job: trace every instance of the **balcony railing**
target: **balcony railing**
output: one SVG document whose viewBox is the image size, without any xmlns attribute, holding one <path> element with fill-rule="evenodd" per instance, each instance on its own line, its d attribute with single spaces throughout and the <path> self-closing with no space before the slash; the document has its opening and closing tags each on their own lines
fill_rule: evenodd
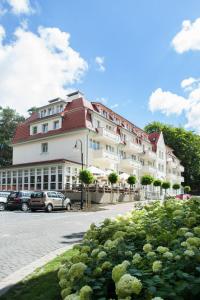
<svg viewBox="0 0 200 300">
<path fill-rule="evenodd" d="M 145 173 L 148 174 L 155 174 L 156 172 L 156 168 L 152 166 L 144 165 L 143 167 L 142 165 L 142 170 L 141 170 L 144 175 Z"/>
<path fill-rule="evenodd" d="M 180 172 L 184 172 L 184 168 L 181 164 L 179 168 L 180 170 Z"/>
<path fill-rule="evenodd" d="M 130 158 L 123 158 L 125 159 L 120 159 L 120 165 L 123 167 L 127 168 L 131 168 L 140 169 L 141 167 L 141 163 L 138 161 L 133 160 Z"/>
<path fill-rule="evenodd" d="M 127 151 L 130 151 L 137 154 L 138 153 L 142 153 L 143 151 L 143 150 L 142 146 L 137 144 L 130 141 L 127 141 L 126 144 L 125 149 L 126 147 Z"/>
<path fill-rule="evenodd" d="M 118 161 L 119 163 L 119 159 L 117 154 L 110 152 L 109 152 L 102 148 L 103 149 L 94 150 L 93 153 L 93 158 L 97 160 L 109 160 L 117 163 Z"/>
<path fill-rule="evenodd" d="M 98 134 L 96 138 L 103 141 L 106 141 L 114 143 L 119 143 L 120 141 L 120 136 L 117 134 L 105 128 L 101 127 L 99 127 L 98 130 Z"/>
<path fill-rule="evenodd" d="M 156 153 L 150 150 L 145 150 L 143 153 L 143 157 L 150 160 L 156 160 Z"/>
</svg>

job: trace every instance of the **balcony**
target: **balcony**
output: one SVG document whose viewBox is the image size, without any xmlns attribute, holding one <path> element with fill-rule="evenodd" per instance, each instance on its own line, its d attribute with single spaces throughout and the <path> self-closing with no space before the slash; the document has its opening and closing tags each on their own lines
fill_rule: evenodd
<svg viewBox="0 0 200 300">
<path fill-rule="evenodd" d="M 180 172 L 184 172 L 184 168 L 181 164 L 179 167 Z"/>
<path fill-rule="evenodd" d="M 123 158 L 125 159 L 121 159 L 120 162 L 120 166 L 125 168 L 129 168 L 130 170 L 130 168 L 135 169 L 141 169 L 141 163 L 138 161 L 133 160 L 130 158 Z"/>
<path fill-rule="evenodd" d="M 177 163 L 175 162 L 171 159 L 167 159 L 167 164 L 169 168 L 173 169 L 177 168 Z"/>
<path fill-rule="evenodd" d="M 100 127 L 99 129 L 98 127 L 98 135 L 96 137 L 97 140 L 105 142 L 113 143 L 115 144 L 120 142 L 120 136 L 113 132 L 105 128 Z"/>
<path fill-rule="evenodd" d="M 93 156 L 94 160 L 103 161 L 107 161 L 108 163 L 112 162 L 113 163 L 118 163 L 119 161 L 118 155 L 114 153 L 106 151 L 106 150 L 102 148 L 103 149 L 94 150 L 93 152 Z"/>
<path fill-rule="evenodd" d="M 154 175 L 156 172 L 156 168 L 152 166 L 144 165 L 143 167 L 142 165 L 142 170 L 141 170 L 143 174 L 147 174 Z"/>
<path fill-rule="evenodd" d="M 182 182 L 184 182 L 184 177 L 182 175 L 180 178 L 181 183 Z"/>
<path fill-rule="evenodd" d="M 145 150 L 143 153 L 143 157 L 146 159 L 151 160 L 156 160 L 156 153 L 150 150 Z"/>
<path fill-rule="evenodd" d="M 180 178 L 180 177 L 175 174 L 170 173 L 168 174 L 167 175 L 167 180 L 171 181 L 175 183 L 179 182 Z"/>
<path fill-rule="evenodd" d="M 143 151 L 143 150 L 142 146 L 137 144 L 130 141 L 127 141 L 126 144 L 125 148 L 126 150 L 136 154 L 142 153 Z"/>
</svg>

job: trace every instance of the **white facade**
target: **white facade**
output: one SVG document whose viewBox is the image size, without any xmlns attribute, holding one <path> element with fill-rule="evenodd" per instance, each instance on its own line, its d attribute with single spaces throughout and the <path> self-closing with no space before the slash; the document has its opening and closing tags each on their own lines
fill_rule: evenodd
<svg viewBox="0 0 200 300">
<path fill-rule="evenodd" d="M 39 109 L 39 118 L 31 123 L 29 127 L 30 138 L 13 144 L 13 168 L 0 169 L 0 189 L 13 189 L 17 188 L 30 189 L 64 189 L 66 184 L 71 185 L 78 181 L 78 173 L 80 169 L 81 157 L 81 142 L 85 167 L 94 166 L 106 171 L 114 171 L 118 173 L 136 174 L 138 185 L 142 175 L 149 174 L 158 179 L 170 181 L 171 184 L 184 182 L 181 172 L 185 171 L 179 160 L 175 156 L 170 148 L 165 145 L 162 133 L 160 135 L 156 144 L 156 149 L 153 149 L 152 144 L 145 135 L 142 137 L 132 130 L 128 121 L 122 125 L 119 116 L 113 113 L 112 120 L 107 118 L 107 112 L 103 110 L 99 112 L 91 111 L 91 126 L 62 132 L 62 115 L 66 103 L 62 100 L 55 101 Z M 51 161 L 64 160 L 68 161 L 59 164 Z M 78 152 L 74 146 L 78 140 Z M 37 134 L 37 139 L 33 136 Z M 56 182 L 51 180 L 56 178 Z M 118 131 L 120 125 L 120 133 Z"/>
</svg>

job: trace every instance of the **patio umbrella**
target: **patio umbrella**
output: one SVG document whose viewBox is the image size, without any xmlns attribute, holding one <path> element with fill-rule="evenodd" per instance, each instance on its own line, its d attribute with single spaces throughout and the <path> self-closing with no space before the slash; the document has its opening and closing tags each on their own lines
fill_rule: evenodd
<svg viewBox="0 0 200 300">
<path fill-rule="evenodd" d="M 92 166 L 91 165 L 88 169 L 93 175 L 100 176 L 105 176 L 105 172 L 102 170 L 96 167 Z"/>
<path fill-rule="evenodd" d="M 128 179 L 129 175 L 126 173 L 122 173 L 119 175 L 119 179 L 122 181 L 126 181 Z"/>
</svg>

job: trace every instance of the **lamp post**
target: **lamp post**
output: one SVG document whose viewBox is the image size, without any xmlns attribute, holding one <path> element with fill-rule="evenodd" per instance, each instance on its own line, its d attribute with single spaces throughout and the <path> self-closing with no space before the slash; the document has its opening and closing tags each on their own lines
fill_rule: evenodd
<svg viewBox="0 0 200 300">
<path fill-rule="evenodd" d="M 80 139 L 76 140 L 76 142 L 74 148 L 77 149 L 78 149 L 78 142 L 80 143 L 81 157 L 81 168 L 83 171 L 83 144 L 81 139 Z M 81 181 L 81 195 L 80 208 L 82 211 L 83 207 L 83 185 Z"/>
</svg>

